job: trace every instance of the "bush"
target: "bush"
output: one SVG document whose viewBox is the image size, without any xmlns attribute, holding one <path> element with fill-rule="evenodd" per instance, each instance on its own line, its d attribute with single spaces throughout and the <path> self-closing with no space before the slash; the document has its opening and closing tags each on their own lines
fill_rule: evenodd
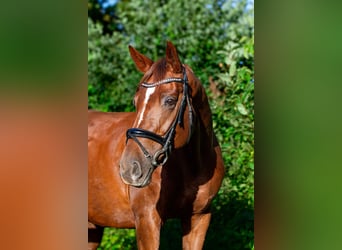
<svg viewBox="0 0 342 250">
<path fill-rule="evenodd" d="M 233 42 L 227 44 L 227 45 L 222 53 L 226 55 L 226 61 L 220 65 L 225 72 L 220 75 L 217 83 L 212 82 L 212 86 L 213 92 L 210 92 L 213 115 L 213 122 L 214 128 L 220 142 L 226 168 L 226 174 L 221 188 L 216 198 L 213 203 L 213 218 L 207 238 L 206 245 L 216 249 L 226 249 L 227 245 L 231 249 L 250 249 L 254 248 L 253 238 L 254 210 L 254 100 L 254 84 L 253 80 L 254 76 L 253 56 L 254 52 L 253 45 L 253 38 L 243 37 L 238 45 Z"/>
<path fill-rule="evenodd" d="M 102 250 L 107 249 L 116 250 L 137 249 L 135 234 L 135 230 L 133 229 L 121 229 L 109 228 L 105 228 L 104 233 L 102 240 L 102 241 L 98 250 Z"/>
<path fill-rule="evenodd" d="M 134 84 L 138 84 L 140 78 L 136 71 L 135 67 L 129 55 L 128 49 L 129 39 L 116 31 L 111 35 L 102 35 L 102 27 L 99 23 L 95 24 L 88 17 L 88 108 L 104 111 L 131 111 L 133 106 L 131 101 L 135 92 Z M 134 75 L 130 73 L 134 71 Z"/>
</svg>

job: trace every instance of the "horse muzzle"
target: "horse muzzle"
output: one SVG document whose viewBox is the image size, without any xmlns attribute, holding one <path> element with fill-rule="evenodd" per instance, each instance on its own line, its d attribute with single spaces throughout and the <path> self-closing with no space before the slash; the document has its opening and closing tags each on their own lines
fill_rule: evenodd
<svg viewBox="0 0 342 250">
<path fill-rule="evenodd" d="M 137 160 L 130 160 L 126 161 L 121 161 L 120 166 L 120 176 L 123 182 L 126 184 L 136 187 L 144 187 L 148 185 L 150 183 L 152 175 L 154 168 L 151 164 L 146 163 L 143 165 Z"/>
</svg>

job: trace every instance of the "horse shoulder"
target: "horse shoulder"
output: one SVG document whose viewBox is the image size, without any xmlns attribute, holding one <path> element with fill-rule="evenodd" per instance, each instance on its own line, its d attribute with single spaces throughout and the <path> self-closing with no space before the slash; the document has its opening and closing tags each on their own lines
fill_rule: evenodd
<svg viewBox="0 0 342 250">
<path fill-rule="evenodd" d="M 212 174 L 210 174 L 211 177 L 205 182 L 202 184 L 198 186 L 198 190 L 196 196 L 196 198 L 193 204 L 193 212 L 195 213 L 199 213 L 207 210 L 211 203 L 213 199 L 216 195 L 221 187 L 222 181 L 224 177 L 224 163 L 222 157 L 221 151 L 219 146 L 218 145 L 214 147 L 215 153 L 215 165 L 212 166 L 213 168 Z"/>
<path fill-rule="evenodd" d="M 134 218 L 129 203 L 127 194 L 128 186 L 121 181 L 119 173 L 119 163 L 124 146 L 125 140 L 125 132 L 135 117 L 134 113 L 115 113 L 89 112 L 88 121 L 88 184 L 89 188 L 88 195 L 88 219 L 93 223 L 104 226 L 125 227 L 134 227 Z"/>
</svg>

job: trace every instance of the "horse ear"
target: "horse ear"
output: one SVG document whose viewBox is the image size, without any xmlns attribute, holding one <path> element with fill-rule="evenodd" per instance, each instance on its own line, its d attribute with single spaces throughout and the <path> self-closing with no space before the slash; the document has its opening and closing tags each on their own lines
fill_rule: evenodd
<svg viewBox="0 0 342 250">
<path fill-rule="evenodd" d="M 182 65 L 178 56 L 178 55 L 177 51 L 174 45 L 169 41 L 167 41 L 166 53 L 166 57 L 167 65 L 169 65 L 174 73 L 178 73 L 182 72 Z"/>
<path fill-rule="evenodd" d="M 153 63 L 153 61 L 149 58 L 142 54 L 137 51 L 136 49 L 129 45 L 129 51 L 132 58 L 136 65 L 137 69 L 143 73 L 145 73 L 149 70 Z"/>
</svg>

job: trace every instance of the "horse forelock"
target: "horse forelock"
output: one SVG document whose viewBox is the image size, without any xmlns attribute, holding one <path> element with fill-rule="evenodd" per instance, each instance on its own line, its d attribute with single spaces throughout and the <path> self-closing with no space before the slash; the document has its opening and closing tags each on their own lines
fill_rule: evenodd
<svg viewBox="0 0 342 250">
<path fill-rule="evenodd" d="M 144 82 L 147 82 L 153 75 L 153 80 L 154 82 L 162 80 L 165 76 L 167 72 L 167 65 L 166 60 L 164 57 L 153 64 L 150 69 L 146 72 L 141 81 L 140 84 Z"/>
</svg>

